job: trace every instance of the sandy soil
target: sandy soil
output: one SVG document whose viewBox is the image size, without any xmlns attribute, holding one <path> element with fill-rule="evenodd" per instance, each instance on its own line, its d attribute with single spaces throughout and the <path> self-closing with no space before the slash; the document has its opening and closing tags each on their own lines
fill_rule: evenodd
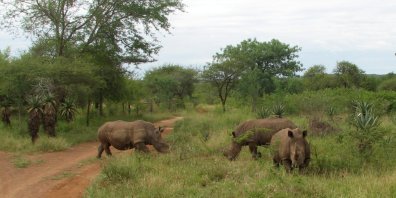
<svg viewBox="0 0 396 198">
<path fill-rule="evenodd" d="M 98 142 L 88 142 L 73 147 L 64 151 L 32 155 L 27 157 L 31 163 L 27 168 L 16 168 L 12 162 L 14 157 L 13 154 L 0 151 L 0 197 L 8 198 L 10 197 L 14 198 L 53 197 L 59 198 L 64 197 L 76 198 L 77 197 L 82 197 L 85 190 L 99 173 L 101 169 L 101 165 L 102 161 L 95 158 L 97 151 Z M 164 136 L 168 134 L 173 130 L 172 125 L 182 117 L 176 117 L 171 119 L 161 121 L 154 124 L 157 126 L 165 126 Z M 112 152 L 117 155 L 123 153 L 132 151 L 117 151 L 112 147 Z"/>
</svg>

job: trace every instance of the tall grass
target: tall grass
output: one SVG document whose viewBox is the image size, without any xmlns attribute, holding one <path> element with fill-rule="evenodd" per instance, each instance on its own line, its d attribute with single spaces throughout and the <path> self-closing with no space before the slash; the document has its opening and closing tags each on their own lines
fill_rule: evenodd
<svg viewBox="0 0 396 198">
<path fill-rule="evenodd" d="M 311 163 L 306 174 L 293 173 L 288 175 L 283 168 L 274 168 L 269 150 L 263 147 L 259 148 L 263 154 L 261 159 L 253 160 L 247 148 L 243 148 L 241 153 L 235 161 L 228 161 L 222 154 L 221 150 L 229 145 L 231 141 L 230 133 L 240 121 L 256 117 L 252 114 L 234 109 L 227 113 L 220 113 L 214 110 L 203 114 L 195 113 L 184 114 L 185 119 L 176 123 L 173 133 L 166 137 L 172 148 L 170 153 L 162 155 L 155 152 L 148 155 L 134 153 L 128 156 L 121 156 L 110 158 L 104 162 L 104 167 L 100 176 L 86 192 L 85 197 L 292 197 L 396 197 L 396 152 L 393 148 L 396 142 L 393 138 L 385 140 L 386 144 L 377 144 L 370 159 L 361 158 L 358 154 L 355 146 L 346 134 L 350 127 L 347 123 L 341 123 L 339 133 L 323 136 L 307 136 L 311 145 L 312 155 Z M 290 117 L 299 127 L 307 126 L 307 118 L 299 116 Z M 386 126 L 394 128 L 391 124 Z"/>
</svg>

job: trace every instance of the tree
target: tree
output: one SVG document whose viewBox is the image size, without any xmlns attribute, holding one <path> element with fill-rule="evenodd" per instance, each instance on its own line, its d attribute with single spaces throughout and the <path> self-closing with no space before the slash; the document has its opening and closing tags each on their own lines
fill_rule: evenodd
<svg viewBox="0 0 396 198">
<path fill-rule="evenodd" d="M 11 113 L 11 99 L 10 99 L 6 97 L 2 97 L 0 100 L 0 107 L 1 119 L 5 126 L 10 126 L 11 124 L 11 119 L 10 121 Z"/>
<path fill-rule="evenodd" d="M 336 70 L 335 68 L 334 72 L 336 75 L 337 81 L 345 88 L 360 87 L 364 79 L 364 71 L 358 68 L 358 66 L 354 64 L 347 61 L 340 61 L 342 62 L 337 62 Z"/>
<path fill-rule="evenodd" d="M 5 89 L 4 84 L 7 82 L 3 79 L 5 78 L 0 78 L 0 109 L 1 119 L 4 124 L 4 125 L 9 126 L 11 125 L 11 119 L 10 121 L 11 113 L 11 109 L 12 101 L 10 97 L 8 97 Z M 4 51 L 0 51 L 0 73 L 4 75 L 4 69 L 9 66 L 10 56 L 10 48 L 6 48 Z"/>
<path fill-rule="evenodd" d="M 147 90 L 147 86 L 143 80 L 139 79 L 133 79 L 137 77 L 129 76 L 130 77 L 125 79 L 126 83 L 126 90 L 124 93 L 124 99 L 126 103 L 127 101 L 128 114 L 130 115 L 132 111 L 132 105 L 136 106 L 135 107 L 135 110 L 136 116 L 140 116 L 141 108 L 141 104 L 140 104 L 144 98 L 147 98 L 150 102 L 150 112 L 153 112 L 153 100 L 154 96 Z"/>
<path fill-rule="evenodd" d="M 314 90 L 314 91 L 327 88 L 335 87 L 334 82 L 334 77 L 333 77 L 326 73 L 326 67 L 323 65 L 313 65 L 313 66 L 307 69 L 303 76 L 304 82 L 304 86 L 309 90 Z"/>
<path fill-rule="evenodd" d="M 194 89 L 194 84 L 196 81 L 197 72 L 193 69 L 188 68 L 184 68 L 178 65 L 165 65 L 158 68 L 156 68 L 146 73 L 144 79 L 148 87 L 152 92 L 156 96 L 161 100 L 165 100 L 168 104 L 168 109 L 172 108 L 171 107 L 172 99 L 177 99 L 179 102 L 179 106 L 184 108 L 184 100 L 187 96 L 191 97 Z"/>
<path fill-rule="evenodd" d="M 392 77 L 394 78 L 390 78 L 386 80 L 385 80 L 378 85 L 378 89 L 381 90 L 396 91 L 396 77 Z"/>
<path fill-rule="evenodd" d="M 222 105 L 223 112 L 227 111 L 225 105 L 231 91 L 235 86 L 244 68 L 236 62 L 227 60 L 215 55 L 213 63 L 209 64 L 207 68 L 202 72 L 202 78 L 206 81 L 210 83 L 217 89 L 217 93 Z"/>
<path fill-rule="evenodd" d="M 87 124 L 90 105 L 93 101 L 99 109 L 100 114 L 103 114 L 102 105 L 105 99 L 118 100 L 122 94 L 119 90 L 124 90 L 122 79 L 125 71 L 122 67 L 123 63 L 136 64 L 154 61 L 153 55 L 157 54 L 160 48 L 157 33 L 163 31 L 169 32 L 171 27 L 168 17 L 178 11 L 183 11 L 184 6 L 180 0 L 166 0 L 162 1 L 152 0 L 138 0 L 126 1 L 104 0 L 93 1 L 77 0 L 72 1 L 66 0 L 6 0 L 0 2 L 0 5 L 4 6 L 6 11 L 2 15 L 2 27 L 11 30 L 17 30 L 21 29 L 34 38 L 34 45 L 30 50 L 31 55 L 45 58 L 47 63 L 54 63 L 59 61 L 59 57 L 75 60 L 83 59 L 92 61 L 88 65 L 94 65 L 95 69 L 91 70 L 100 82 L 90 86 L 85 86 L 84 89 L 90 89 L 85 92 L 87 104 Z M 60 86 L 57 94 L 63 95 L 58 97 L 65 98 L 64 91 Z M 66 63 L 64 67 L 73 66 Z M 61 76 L 64 73 L 57 73 Z"/>
<path fill-rule="evenodd" d="M 40 40 L 45 43 L 52 43 L 54 56 L 70 56 L 70 47 L 77 45 L 80 52 L 86 51 L 93 44 L 102 42 L 106 39 L 106 46 L 115 50 L 125 63 L 137 63 L 151 61 L 152 55 L 157 53 L 159 48 L 158 41 L 154 33 L 155 31 L 162 30 L 169 31 L 170 27 L 168 16 L 177 11 L 183 9 L 184 5 L 178 0 L 168 0 L 164 1 L 150 0 L 137 0 L 127 1 L 105 0 L 92 1 L 76 0 L 5 0 L 1 3 L 5 8 L 6 12 L 2 14 L 3 24 L 3 28 L 14 29 L 22 28 L 27 33 Z"/>
<path fill-rule="evenodd" d="M 301 50 L 298 46 L 291 46 L 274 39 L 268 42 L 260 42 L 255 39 L 248 39 L 243 41 L 235 46 L 228 45 L 222 52 L 215 55 L 215 59 L 220 60 L 220 64 L 227 62 L 226 65 L 231 66 L 235 66 L 238 71 L 238 75 L 241 79 L 240 89 L 245 97 L 249 97 L 252 102 L 252 110 L 254 111 L 256 108 L 258 98 L 265 93 L 273 92 L 275 89 L 273 78 L 277 76 L 282 77 L 289 76 L 293 76 L 296 72 L 301 70 L 301 63 L 296 60 L 298 56 L 297 52 Z"/>
</svg>

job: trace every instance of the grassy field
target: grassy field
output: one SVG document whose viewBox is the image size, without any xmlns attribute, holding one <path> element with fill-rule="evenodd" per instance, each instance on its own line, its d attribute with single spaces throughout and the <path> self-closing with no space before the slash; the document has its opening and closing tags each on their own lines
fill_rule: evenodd
<svg viewBox="0 0 396 198">
<path fill-rule="evenodd" d="M 165 138 L 171 144 L 171 152 L 167 154 L 159 154 L 155 152 L 145 155 L 134 152 L 130 155 L 115 156 L 111 158 L 104 157 L 102 163 L 102 170 L 99 176 L 85 193 L 84 197 L 291 197 L 396 197 L 396 151 L 395 116 L 384 114 L 380 117 L 380 129 L 384 132 L 382 137 L 372 145 L 372 151 L 363 155 L 358 149 L 355 137 L 351 135 L 356 129 L 349 124 L 351 118 L 347 111 L 341 111 L 330 120 L 324 111 L 318 111 L 314 114 L 332 126 L 333 130 L 328 133 L 316 134 L 309 129 L 312 117 L 305 112 L 301 115 L 292 112 L 285 115 L 301 128 L 308 129 L 308 140 L 311 144 L 312 158 L 306 174 L 300 174 L 296 171 L 290 174 L 286 173 L 283 167 L 277 168 L 273 166 L 272 159 L 268 148 L 260 147 L 259 151 L 264 155 L 259 160 L 253 160 L 246 146 L 235 161 L 228 161 L 221 153 L 228 147 L 232 140 L 231 131 L 242 121 L 255 118 L 256 114 L 242 108 L 230 108 L 224 114 L 219 106 L 211 106 L 199 105 L 195 109 L 190 107 L 185 111 L 174 113 L 164 113 L 146 114 L 140 118 L 153 122 L 175 116 L 184 116 L 183 120 L 177 122 L 172 133 Z M 23 156 L 31 153 L 56 151 L 63 150 L 80 143 L 95 140 L 98 127 L 106 121 L 113 120 L 135 120 L 136 118 L 123 115 L 119 116 L 93 117 L 88 128 L 84 118 L 80 114 L 75 121 L 69 124 L 62 121 L 58 121 L 57 132 L 57 138 L 49 138 L 41 131 L 39 139 L 35 145 L 31 144 L 26 122 L 20 124 L 14 119 L 12 128 L 0 127 L 0 134 L 3 140 L 0 146 L 0 150 L 14 153 L 13 161 L 14 167 L 23 168 L 39 162 L 30 161 Z M 314 108 L 307 112 L 314 112 Z"/>
<path fill-rule="evenodd" d="M 84 197 L 292 197 L 396 197 L 396 153 L 394 136 L 392 132 L 395 128 L 394 124 L 386 117 L 382 118 L 382 126 L 390 132 L 379 143 L 374 145 L 371 155 L 359 155 L 353 140 L 347 133 L 352 129 L 343 118 L 333 124 L 337 129 L 333 134 L 317 136 L 311 134 L 308 138 L 312 150 L 311 163 L 306 174 L 293 173 L 288 175 L 283 168 L 275 168 L 272 163 L 272 159 L 267 148 L 260 147 L 263 157 L 258 160 L 253 160 L 247 148 L 243 149 L 236 161 L 229 161 L 221 154 L 231 141 L 230 132 L 239 122 L 251 118 L 255 118 L 253 114 L 234 109 L 225 114 L 215 110 L 204 113 L 184 113 L 185 119 L 177 123 L 173 132 L 165 139 L 172 144 L 171 153 L 163 155 L 155 153 L 148 155 L 135 153 L 129 156 L 119 156 L 105 160 L 101 174 L 87 191 Z M 308 118 L 301 116 L 289 116 L 297 125 L 303 128 L 308 126 Z"/>
</svg>

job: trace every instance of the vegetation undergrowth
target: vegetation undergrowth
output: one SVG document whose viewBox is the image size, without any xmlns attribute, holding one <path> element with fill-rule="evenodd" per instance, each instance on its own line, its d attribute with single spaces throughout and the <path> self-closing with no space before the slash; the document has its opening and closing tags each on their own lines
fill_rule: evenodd
<svg viewBox="0 0 396 198">
<path fill-rule="evenodd" d="M 190 112 L 183 115 L 184 119 L 176 123 L 173 133 L 169 134 L 166 139 L 172 146 L 171 152 L 167 154 L 158 154 L 154 151 L 147 155 L 136 153 L 108 158 L 104 160 L 102 173 L 85 193 L 85 197 L 251 197 L 287 197 L 291 196 L 304 197 L 375 197 L 379 195 L 386 197 L 396 196 L 396 172 L 395 168 L 396 160 L 395 139 L 390 135 L 373 145 L 373 151 L 370 156 L 359 155 L 359 150 L 353 142 L 353 137 L 349 135 L 349 131 L 354 130 L 346 121 L 339 121 L 337 131 L 331 134 L 319 135 L 309 134 L 308 139 L 311 145 L 312 158 L 306 174 L 299 174 L 297 170 L 291 174 L 287 174 L 283 167 L 277 168 L 273 166 L 272 159 L 267 147 L 258 147 L 263 156 L 259 160 L 253 160 L 247 147 L 243 148 L 238 158 L 234 161 L 228 161 L 221 152 L 228 147 L 231 141 L 231 132 L 240 121 L 255 118 L 256 114 L 235 109 L 231 109 L 226 113 L 214 110 L 203 113 Z M 285 116 L 294 121 L 299 127 L 304 128 L 308 126 L 308 117 L 296 115 Z M 390 120 L 383 119 L 383 127 L 395 128 Z"/>
</svg>

